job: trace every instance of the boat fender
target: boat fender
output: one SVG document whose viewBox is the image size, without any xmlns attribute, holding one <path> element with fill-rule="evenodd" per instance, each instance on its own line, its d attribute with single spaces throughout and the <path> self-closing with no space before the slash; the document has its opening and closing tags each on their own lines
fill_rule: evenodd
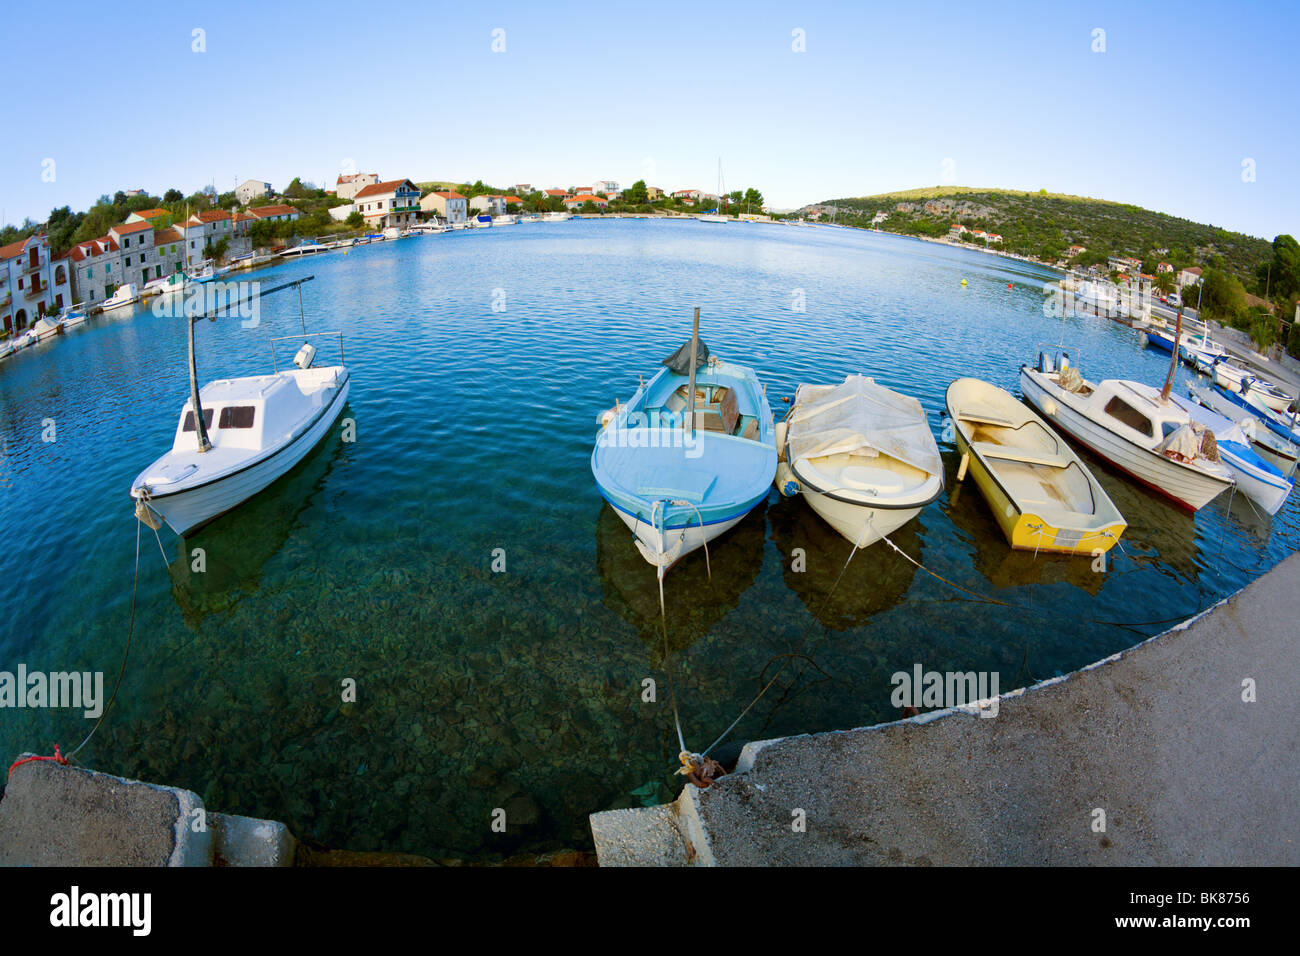
<svg viewBox="0 0 1300 956">
<path fill-rule="evenodd" d="M 775 433 L 776 445 L 778 452 L 778 461 L 782 462 L 786 461 L 786 440 L 788 425 L 787 421 L 782 421 L 775 424 Z"/>
<path fill-rule="evenodd" d="M 780 493 L 786 497 L 793 497 L 798 495 L 800 491 L 800 485 L 789 464 L 781 461 L 777 466 L 775 483 Z"/>
<path fill-rule="evenodd" d="M 970 452 L 968 451 L 962 455 L 957 474 L 957 481 L 959 482 L 963 481 L 966 475 L 969 464 L 970 456 Z"/>
<path fill-rule="evenodd" d="M 1042 408 L 1043 412 L 1049 416 L 1054 416 L 1057 414 L 1058 408 L 1055 402 L 1050 398 L 1043 398 Z"/>
<path fill-rule="evenodd" d="M 603 429 L 616 417 L 623 407 L 622 403 L 616 403 L 615 405 L 599 414 L 597 417 L 597 424 Z"/>
</svg>

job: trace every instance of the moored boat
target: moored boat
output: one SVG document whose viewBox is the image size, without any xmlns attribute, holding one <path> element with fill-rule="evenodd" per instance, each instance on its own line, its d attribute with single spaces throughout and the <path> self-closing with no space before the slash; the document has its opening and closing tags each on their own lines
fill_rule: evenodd
<svg viewBox="0 0 1300 956">
<path fill-rule="evenodd" d="M 922 405 L 915 399 L 884 387 L 865 376 L 851 375 L 838 385 L 799 385 L 788 417 L 777 428 L 778 453 L 777 486 L 784 495 L 802 494 L 813 511 L 858 548 L 864 548 L 893 533 L 941 495 L 944 487 L 942 462 Z"/>
<path fill-rule="evenodd" d="M 767 496 L 777 465 L 773 417 L 763 389 L 752 369 L 710 356 L 706 347 L 694 338 L 665 361 L 665 366 L 627 400 L 605 413 L 590 463 L 599 491 L 633 533 L 637 550 L 661 574 L 687 555 L 729 530 Z"/>
<path fill-rule="evenodd" d="M 1241 393 L 1250 392 L 1271 409 L 1278 412 L 1285 411 L 1295 399 L 1273 383 L 1258 377 L 1251 370 L 1237 364 L 1219 360 L 1212 363 L 1211 375 L 1214 383 L 1229 391 Z"/>
<path fill-rule="evenodd" d="M 305 341 L 310 335 L 284 337 L 304 341 L 294 358 L 294 367 L 264 375 L 213 381 L 198 390 L 194 349 L 194 325 L 202 316 L 188 318 L 191 397 L 181 408 L 172 448 L 138 475 L 130 488 L 138 516 L 155 528 L 165 521 L 177 534 L 186 535 L 258 493 L 296 465 L 329 432 L 346 403 L 350 382 L 348 369 L 342 362 L 342 333 L 314 333 L 339 336 L 340 362 L 336 366 L 314 367 L 316 348 Z M 260 292 L 265 295 L 309 281 L 310 277 Z"/>
<path fill-rule="evenodd" d="M 1266 460 L 1252 449 L 1250 440 L 1238 423 L 1188 398 L 1171 393 L 1170 399 L 1186 411 L 1191 420 L 1205 426 L 1214 435 L 1217 453 L 1233 474 L 1239 490 L 1266 509 L 1270 515 L 1276 514 L 1292 491 L 1293 484 L 1280 469 Z"/>
<path fill-rule="evenodd" d="M 1234 485 L 1232 475 L 1223 464 L 1205 455 L 1186 412 L 1174 403 L 1160 400 L 1160 392 L 1141 383 L 1121 380 L 1106 380 L 1096 383 L 1084 379 L 1075 368 L 1041 352 L 1037 366 L 1023 365 L 1019 376 L 1023 397 L 1053 426 L 1135 480 L 1189 510 L 1197 510 Z"/>
<path fill-rule="evenodd" d="M 964 378 L 952 382 L 946 392 L 946 408 L 962 460 L 958 477 L 968 470 L 990 507 L 1009 544 L 1016 549 L 1086 555 L 1105 553 L 1118 542 L 1128 524 L 1084 462 L 1041 418 L 1006 391 L 980 379 Z"/>
<path fill-rule="evenodd" d="M 1294 474 L 1300 459 L 1300 431 L 1294 428 L 1270 409 L 1252 407 L 1237 393 L 1227 391 L 1217 386 L 1207 388 L 1199 385 L 1188 385 L 1189 396 L 1204 406 L 1236 423 L 1251 441 L 1256 452 L 1288 476 Z"/>
<path fill-rule="evenodd" d="M 136 303 L 140 299 L 136 287 L 133 283 L 125 283 L 117 288 L 112 295 L 101 303 L 100 308 L 104 313 Z"/>
</svg>

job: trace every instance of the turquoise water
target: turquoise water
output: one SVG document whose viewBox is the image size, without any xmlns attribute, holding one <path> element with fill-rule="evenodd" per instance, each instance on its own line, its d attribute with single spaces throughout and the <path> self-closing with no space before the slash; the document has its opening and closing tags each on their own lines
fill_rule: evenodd
<svg viewBox="0 0 1300 956">
<path fill-rule="evenodd" d="M 711 550 L 712 580 L 698 552 L 667 577 L 669 652 L 665 658 L 654 575 L 592 483 L 589 461 L 597 413 L 630 394 L 689 333 L 692 307 L 702 308 L 702 336 L 716 354 L 756 367 L 779 417 L 799 381 L 831 382 L 860 371 L 922 400 L 938 435 L 944 389 L 955 376 L 977 375 L 1016 392 L 1018 365 L 1062 330 L 1041 312 L 1044 271 L 1007 259 L 894 237 L 846 230 L 645 221 L 575 221 L 409 239 L 287 264 L 257 277 L 269 282 L 315 274 L 303 293 L 310 328 L 344 330 L 357 441 L 334 434 L 287 479 L 185 543 L 206 551 L 207 572 L 195 574 L 176 536 L 144 534 L 133 652 L 117 705 L 78 760 L 101 770 L 195 789 L 211 809 L 282 819 L 300 836 L 332 846 L 490 859 L 521 850 L 587 845 L 589 811 L 668 800 L 679 787 L 667 680 L 674 679 L 689 747 L 706 747 L 786 660 L 792 663 L 735 732 L 741 740 L 892 720 L 889 675 L 898 669 L 998 670 L 1003 690 L 1069 670 L 1131 645 L 1237 589 L 1296 549 L 1300 531 L 1294 499 L 1272 520 L 1225 495 L 1192 518 L 1097 466 L 1096 473 L 1131 525 L 1109 572 L 1095 575 L 1085 561 L 1010 552 L 973 483 L 954 488 L 955 450 L 942 444 L 951 491 L 894 537 L 902 549 L 954 583 L 1013 605 L 981 604 L 878 546 L 855 556 L 834 594 L 826 597 L 850 550 L 801 502 L 771 497 Z M 169 445 L 186 389 L 184 324 L 145 312 L 103 318 L 0 363 L 0 570 L 9 612 L 0 623 L 0 669 L 102 670 L 111 686 L 127 632 L 136 528 L 127 494 L 131 479 Z M 296 295 L 269 296 L 256 330 L 228 320 L 199 325 L 201 379 L 269 370 L 268 339 L 299 326 Z M 1133 332 L 1100 318 L 1068 319 L 1067 341 L 1082 347 L 1085 374 L 1162 382 L 1169 357 L 1139 349 Z M 89 722 L 67 711 L 0 710 L 0 751 L 75 747 Z M 344 679 L 358 682 L 357 703 L 340 703 Z M 658 681 L 657 703 L 641 702 L 643 679 Z M 491 831 L 494 807 L 507 809 L 507 833 Z M 493 550 L 505 549 L 506 572 L 492 572 Z M 791 570 L 795 548 L 808 554 L 807 571 Z M 42 442 L 43 420 L 54 419 L 57 441 Z"/>
</svg>

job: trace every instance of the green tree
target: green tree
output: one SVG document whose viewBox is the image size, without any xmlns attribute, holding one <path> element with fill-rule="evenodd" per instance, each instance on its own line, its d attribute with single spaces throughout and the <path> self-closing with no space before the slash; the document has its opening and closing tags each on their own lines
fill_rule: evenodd
<svg viewBox="0 0 1300 956">
<path fill-rule="evenodd" d="M 295 177 L 285 190 L 283 195 L 288 198 L 298 199 L 303 198 L 307 195 L 307 190 L 298 177 Z"/>
<path fill-rule="evenodd" d="M 163 194 L 163 202 L 168 203 L 181 202 L 184 198 L 182 193 L 178 189 L 170 188 Z"/>
<path fill-rule="evenodd" d="M 646 184 L 644 180 L 638 180 L 627 190 L 623 193 L 623 200 L 628 203 L 634 205 L 645 204 L 648 200 L 648 193 Z"/>
<path fill-rule="evenodd" d="M 356 229 L 364 227 L 365 223 L 364 218 L 359 211 L 353 210 L 346 219 L 345 223 L 348 227 Z"/>
<path fill-rule="evenodd" d="M 763 203 L 763 195 L 756 189 L 751 187 L 746 190 L 744 194 L 744 202 L 749 212 L 757 213 L 762 211 Z"/>
</svg>

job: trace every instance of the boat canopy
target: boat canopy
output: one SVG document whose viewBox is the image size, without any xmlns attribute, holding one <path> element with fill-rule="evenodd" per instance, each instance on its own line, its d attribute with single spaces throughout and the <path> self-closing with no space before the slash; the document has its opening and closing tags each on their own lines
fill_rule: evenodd
<svg viewBox="0 0 1300 956">
<path fill-rule="evenodd" d="M 878 385 L 870 377 L 851 375 L 840 385 L 803 385 L 797 390 L 795 406 L 788 421 L 787 441 L 790 461 L 840 454 L 856 454 L 871 457 L 884 454 L 933 475 L 941 474 L 943 466 L 923 408 L 917 400 Z"/>
</svg>

